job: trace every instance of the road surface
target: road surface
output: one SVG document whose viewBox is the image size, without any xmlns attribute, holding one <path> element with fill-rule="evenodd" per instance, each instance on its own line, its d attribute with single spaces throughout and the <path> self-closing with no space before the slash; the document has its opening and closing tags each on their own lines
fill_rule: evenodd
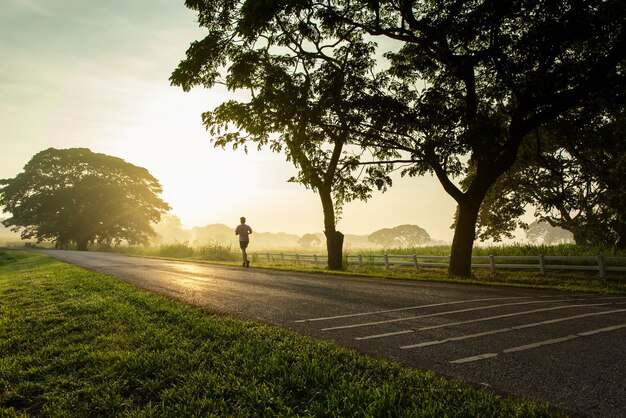
<svg viewBox="0 0 626 418">
<path fill-rule="evenodd" d="M 434 371 L 441 375 L 457 377 L 500 393 L 543 401 L 577 415 L 599 417 L 626 417 L 626 297 L 473 285 L 451 284 L 324 275 L 151 259 L 104 253 L 45 250 L 47 254 L 88 269 L 116 276 L 139 287 L 207 308 L 218 313 L 279 325 L 315 337 L 333 340 L 364 353 L 391 358 L 411 367 Z"/>
</svg>

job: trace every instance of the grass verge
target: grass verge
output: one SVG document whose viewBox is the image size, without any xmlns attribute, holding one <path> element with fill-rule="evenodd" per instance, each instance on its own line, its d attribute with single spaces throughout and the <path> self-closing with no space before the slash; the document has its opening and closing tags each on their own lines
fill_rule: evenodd
<svg viewBox="0 0 626 418">
<path fill-rule="evenodd" d="M 314 340 L 280 328 L 213 315 L 205 311 L 141 290 L 109 276 L 93 273 L 52 259 L 40 254 L 0 250 L 0 391 L 0 416 L 130 416 L 134 417 L 255 416 L 525 416 L 552 416 L 547 406 L 530 401 L 507 399 L 486 391 L 473 389 L 460 382 L 441 379 L 431 373 L 404 368 L 393 362 L 364 356 L 330 342 Z"/>
</svg>

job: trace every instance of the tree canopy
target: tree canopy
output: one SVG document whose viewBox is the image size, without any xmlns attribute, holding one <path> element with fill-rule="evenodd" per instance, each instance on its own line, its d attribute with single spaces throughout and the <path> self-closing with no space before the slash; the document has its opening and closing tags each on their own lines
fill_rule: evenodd
<svg viewBox="0 0 626 418">
<path fill-rule="evenodd" d="M 93 152 L 85 148 L 59 149 L 50 148 L 36 154 L 25 166 L 23 172 L 11 179 L 0 180 L 0 206 L 12 215 L 1 223 L 15 231 L 21 230 L 22 238 L 35 238 L 41 241 L 54 241 L 59 248 L 74 244 L 80 250 L 85 250 L 90 242 L 108 246 L 125 240 L 132 244 L 146 243 L 154 233 L 150 222 L 158 222 L 162 214 L 171 208 L 158 196 L 162 191 L 161 185 L 146 169 L 131 164 L 119 158 Z"/>
<path fill-rule="evenodd" d="M 250 142 L 259 147 L 268 145 L 274 151 L 283 152 L 298 170 L 298 175 L 289 180 L 300 183 L 319 194 L 324 215 L 324 230 L 327 240 L 329 269 L 341 269 L 343 260 L 342 254 L 343 236 L 336 228 L 344 203 L 357 199 L 368 199 L 373 186 L 383 189 L 390 183 L 386 170 L 390 166 L 371 166 L 364 170 L 358 166 L 365 154 L 360 147 L 349 147 L 363 121 L 360 106 L 371 82 L 368 75 L 375 63 L 371 58 L 372 45 L 364 41 L 358 31 L 346 34 L 339 41 L 332 32 L 316 25 L 313 16 L 304 14 L 301 19 L 278 18 L 267 27 L 262 36 L 242 32 L 241 22 L 225 17 L 248 13 L 250 4 L 239 2 L 227 5 L 208 3 L 187 2 L 189 6 L 199 11 L 200 24 L 208 29 L 208 34 L 202 41 L 193 43 L 187 52 L 187 57 L 172 74 L 171 81 L 187 90 L 196 85 L 210 86 L 223 82 L 231 90 L 242 89 L 249 91 L 251 98 L 248 102 L 229 101 L 203 114 L 203 120 L 216 146 L 246 147 Z"/>
<path fill-rule="evenodd" d="M 576 243 L 582 245 L 594 245 L 622 249 L 626 247 L 626 154 L 623 144 L 626 134 L 625 116 L 626 96 L 613 91 L 612 97 L 604 94 L 584 106 L 573 109 L 536 131 L 526 139 L 521 148 L 518 160 L 491 190 L 479 215 L 479 227 L 482 234 L 497 239 L 499 235 L 506 235 L 513 228 L 516 218 L 523 213 L 526 206 L 534 208 L 536 217 L 547 224 L 565 229 L 573 234 Z M 493 222 L 500 217 L 508 222 Z"/>
<path fill-rule="evenodd" d="M 386 248 L 399 247 L 415 247 L 431 241 L 431 238 L 427 231 L 416 225 L 405 224 L 407 225 L 400 225 L 393 228 L 384 228 L 374 232 L 368 236 L 368 240 Z"/>
<path fill-rule="evenodd" d="M 489 190 L 514 163 L 524 138 L 574 107 L 584 105 L 592 96 L 624 84 L 624 75 L 620 68 L 626 54 L 626 7 L 623 0 L 551 0 L 539 2 L 532 0 L 505 1 L 497 0 L 461 1 L 457 0 L 337 1 L 315 2 L 306 0 L 209 2 L 198 0 L 187 0 L 187 6 L 199 11 L 199 23 L 209 29 L 209 36 L 191 45 L 186 60 L 172 76 L 185 88 L 195 85 L 212 86 L 218 75 L 217 66 L 232 63 L 235 68 L 255 68 L 258 54 L 250 54 L 249 47 L 294 47 L 283 62 L 291 61 L 291 69 L 318 68 L 316 64 L 305 66 L 335 48 L 348 50 L 368 39 L 381 40 L 392 44 L 387 64 L 358 73 L 361 82 L 347 85 L 344 95 L 357 90 L 358 123 L 340 125 L 349 132 L 348 142 L 375 149 L 380 161 L 407 162 L 412 165 L 404 171 L 410 175 L 435 174 L 445 190 L 458 203 L 449 272 L 455 275 L 470 276 L 471 256 L 479 210 Z M 232 88 L 249 84 L 251 78 L 237 77 L 232 72 L 226 83 Z M 289 101 L 299 118 L 311 109 Z M 376 46 L 360 49 L 363 58 L 372 57 Z M 333 102 L 322 102 L 331 110 Z M 301 144 L 311 143 L 304 135 Z M 264 77 L 263 82 L 271 82 L 272 78 Z M 293 43 L 294 38 L 305 41 Z"/>
</svg>

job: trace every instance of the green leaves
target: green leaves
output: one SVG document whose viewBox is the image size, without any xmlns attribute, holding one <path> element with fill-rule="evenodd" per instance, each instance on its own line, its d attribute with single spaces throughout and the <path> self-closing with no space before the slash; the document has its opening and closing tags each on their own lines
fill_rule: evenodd
<svg viewBox="0 0 626 418">
<path fill-rule="evenodd" d="M 144 243 L 153 232 L 150 223 L 158 221 L 162 213 L 169 210 L 169 205 L 158 197 L 162 190 L 158 181 L 144 168 L 135 166 L 118 158 L 92 152 L 84 148 L 60 150 L 50 148 L 35 155 L 15 178 L 6 180 L 0 190 L 0 202 L 12 216 L 3 221 L 3 225 L 22 230 L 22 237 L 54 241 L 59 247 L 74 244 L 84 250 L 89 242 L 107 246 L 125 239 L 130 243 Z"/>
</svg>

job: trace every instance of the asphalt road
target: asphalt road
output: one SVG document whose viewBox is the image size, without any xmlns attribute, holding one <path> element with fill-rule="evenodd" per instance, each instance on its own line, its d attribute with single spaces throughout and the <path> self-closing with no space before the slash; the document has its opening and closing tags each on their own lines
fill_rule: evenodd
<svg viewBox="0 0 626 418">
<path fill-rule="evenodd" d="M 308 335 L 333 340 L 364 353 L 391 358 L 411 367 L 434 371 L 442 376 L 457 377 L 500 393 L 544 401 L 575 415 L 599 417 L 626 417 L 626 297 L 470 285 L 433 283 L 334 276 L 139 258 L 106 253 L 47 250 L 48 254 L 79 266 L 118 277 L 137 286 L 221 313 L 283 326 Z"/>
</svg>

